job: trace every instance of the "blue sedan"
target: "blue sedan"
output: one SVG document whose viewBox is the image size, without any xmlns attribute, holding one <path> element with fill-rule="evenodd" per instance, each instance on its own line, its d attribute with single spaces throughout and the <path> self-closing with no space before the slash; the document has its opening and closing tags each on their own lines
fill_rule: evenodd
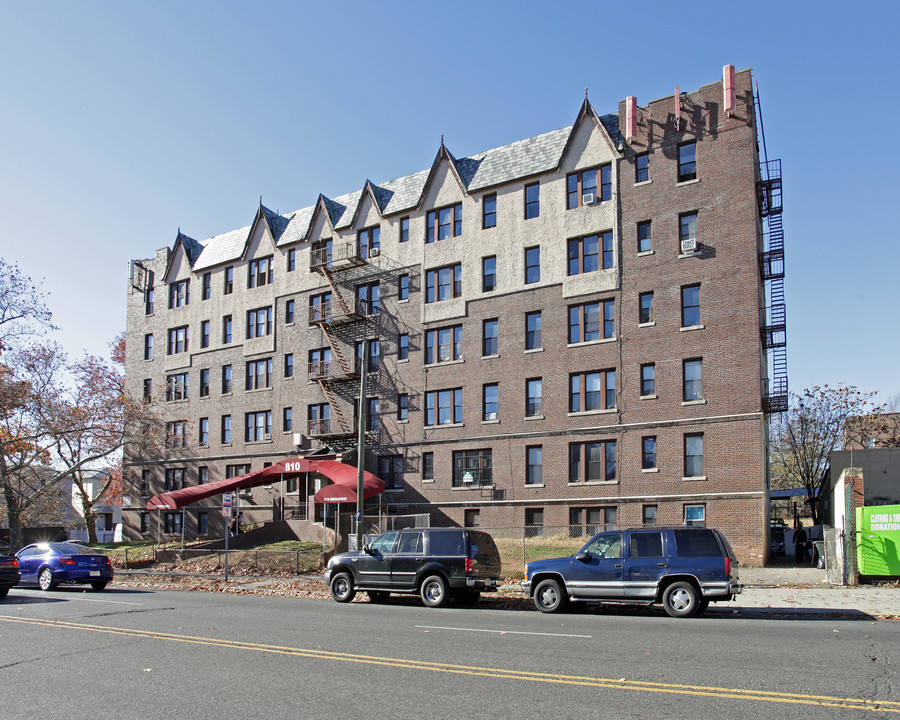
<svg viewBox="0 0 900 720">
<path fill-rule="evenodd" d="M 113 578 L 114 572 L 108 557 L 96 550 L 79 544 L 62 542 L 63 543 L 39 543 L 26 546 L 16 554 L 21 574 L 20 585 L 36 585 L 46 591 L 51 590 L 62 584 L 90 584 L 94 590 L 102 591 Z"/>
</svg>

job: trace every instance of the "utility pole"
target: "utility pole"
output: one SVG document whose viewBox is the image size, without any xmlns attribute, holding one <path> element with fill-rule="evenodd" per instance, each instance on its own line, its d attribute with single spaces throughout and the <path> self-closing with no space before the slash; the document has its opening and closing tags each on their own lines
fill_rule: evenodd
<svg viewBox="0 0 900 720">
<path fill-rule="evenodd" d="M 364 501 L 363 481 L 364 476 L 365 440 L 366 421 L 367 417 L 366 388 L 368 365 L 369 340 L 364 338 L 362 345 L 360 374 L 361 372 L 358 419 L 357 466 L 357 497 L 356 520 L 356 550 L 360 551 L 362 547 L 362 524 Z"/>
</svg>

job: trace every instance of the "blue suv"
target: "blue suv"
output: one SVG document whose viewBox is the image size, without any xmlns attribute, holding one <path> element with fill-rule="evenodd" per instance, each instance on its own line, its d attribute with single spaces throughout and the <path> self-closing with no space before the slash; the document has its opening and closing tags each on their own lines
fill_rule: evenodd
<svg viewBox="0 0 900 720">
<path fill-rule="evenodd" d="M 698 527 L 644 527 L 637 529 L 603 532 L 595 536 L 574 556 L 536 561 L 527 563 L 522 587 L 527 597 L 532 597 L 538 610 L 549 613 L 563 610 L 569 601 L 642 603 L 646 604 L 661 603 L 671 617 L 689 617 L 704 611 L 710 602 L 728 601 L 743 590 L 738 578 L 737 560 L 727 540 L 718 530 Z"/>
</svg>

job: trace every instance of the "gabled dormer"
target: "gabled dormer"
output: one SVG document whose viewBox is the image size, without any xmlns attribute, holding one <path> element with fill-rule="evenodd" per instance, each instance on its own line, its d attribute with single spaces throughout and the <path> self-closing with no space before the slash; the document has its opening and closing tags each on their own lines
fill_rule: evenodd
<svg viewBox="0 0 900 720">
<path fill-rule="evenodd" d="M 433 162 L 417 203 L 417 207 L 444 204 L 450 202 L 468 194 L 468 190 L 457 165 L 457 160 L 445 145 L 442 137 L 440 147 Z M 452 192 L 447 186 L 448 177 L 452 178 L 458 189 L 458 194 Z M 451 193 L 455 196 L 450 198 Z"/>
</svg>

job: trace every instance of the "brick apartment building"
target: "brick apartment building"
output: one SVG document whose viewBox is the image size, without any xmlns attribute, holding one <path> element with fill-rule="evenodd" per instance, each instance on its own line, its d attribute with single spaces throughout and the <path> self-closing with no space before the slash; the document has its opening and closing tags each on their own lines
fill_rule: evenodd
<svg viewBox="0 0 900 720">
<path fill-rule="evenodd" d="M 127 456 L 128 475 L 142 496 L 234 476 L 323 448 L 355 465 L 357 400 L 366 367 L 366 468 L 386 482 L 386 490 L 368 503 L 392 514 L 429 513 L 434 524 L 581 529 L 691 523 L 723 528 L 744 562 L 763 559 L 767 521 L 767 414 L 786 404 L 780 215 L 780 170 L 758 157 L 756 108 L 750 73 L 725 66 L 723 81 L 641 105 L 628 97 L 614 114 L 598 115 L 586 98 L 573 125 L 468 157 L 456 159 L 443 142 L 430 169 L 334 198 L 323 197 L 296 213 L 276 214 L 261 204 L 251 225 L 200 243 L 179 232 L 173 245 L 133 264 L 128 293 L 127 378 L 129 390 L 153 403 L 167 423 L 166 443 L 155 456 Z M 251 490 L 242 500 L 244 522 L 264 522 L 286 510 L 296 517 L 322 518 L 311 496 L 327 479 L 295 477 Z M 222 533 L 220 499 L 185 509 L 186 534 Z M 129 536 L 156 533 L 157 515 L 135 506 L 124 514 Z M 164 513 L 164 532 L 180 532 L 182 512 Z"/>
</svg>

